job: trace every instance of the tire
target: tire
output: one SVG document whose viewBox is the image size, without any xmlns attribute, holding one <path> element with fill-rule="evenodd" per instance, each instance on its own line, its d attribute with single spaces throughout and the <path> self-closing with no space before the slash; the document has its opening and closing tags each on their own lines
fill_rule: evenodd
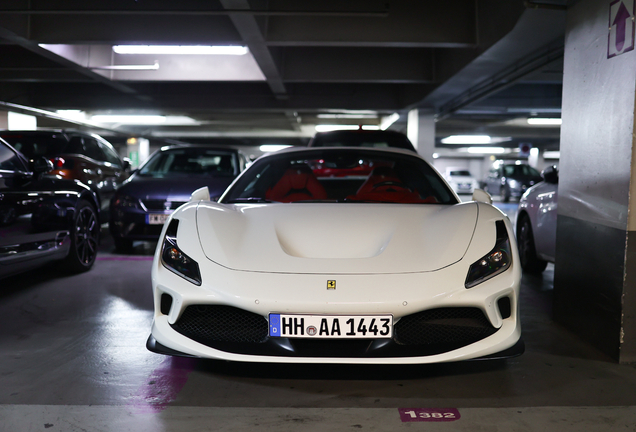
<svg viewBox="0 0 636 432">
<path fill-rule="evenodd" d="M 507 203 L 509 202 L 511 197 L 510 193 L 510 189 L 506 186 L 505 185 L 501 187 L 500 194 L 502 202 Z"/>
<path fill-rule="evenodd" d="M 88 271 L 93 265 L 96 258 L 101 228 L 95 208 L 88 202 L 84 200 L 80 200 L 75 211 L 71 235 L 71 245 L 69 253 L 65 259 L 63 264 L 67 270 L 74 273 L 78 273 Z"/>
<path fill-rule="evenodd" d="M 116 237 L 113 236 L 116 251 L 119 252 L 130 252 L 133 248 L 133 241 L 129 239 Z"/>
<path fill-rule="evenodd" d="M 547 265 L 547 261 L 542 260 L 537 257 L 532 228 L 528 215 L 523 215 L 517 228 L 517 232 L 519 255 L 522 269 L 525 272 L 533 274 L 539 274 L 543 272 Z"/>
</svg>

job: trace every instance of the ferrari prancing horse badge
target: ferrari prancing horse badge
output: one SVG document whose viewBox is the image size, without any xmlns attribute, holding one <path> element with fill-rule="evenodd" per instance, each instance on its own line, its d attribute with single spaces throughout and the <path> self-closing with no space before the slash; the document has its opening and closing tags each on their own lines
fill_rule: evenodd
<svg viewBox="0 0 636 432">
<path fill-rule="evenodd" d="M 330 290 L 335 290 L 336 288 L 336 281 L 334 280 L 328 280 L 327 283 L 327 289 Z"/>
</svg>

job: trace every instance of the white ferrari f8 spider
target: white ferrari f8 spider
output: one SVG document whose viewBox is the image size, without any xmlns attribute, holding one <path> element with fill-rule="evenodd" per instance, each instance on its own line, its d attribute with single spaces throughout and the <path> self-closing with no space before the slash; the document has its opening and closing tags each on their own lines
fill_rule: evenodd
<svg viewBox="0 0 636 432">
<path fill-rule="evenodd" d="M 479 189 L 473 196 L 476 201 L 462 203 L 444 180 L 426 161 L 409 151 L 354 148 L 307 148 L 279 152 L 260 158 L 234 181 L 218 201 L 212 202 L 205 188 L 195 191 L 190 202 L 176 210 L 165 224 L 153 261 L 154 320 L 147 346 L 151 351 L 171 355 L 253 362 L 393 364 L 426 363 L 511 357 L 522 353 L 518 307 L 521 272 L 514 235 L 507 217 L 490 204 L 489 196 Z"/>
</svg>

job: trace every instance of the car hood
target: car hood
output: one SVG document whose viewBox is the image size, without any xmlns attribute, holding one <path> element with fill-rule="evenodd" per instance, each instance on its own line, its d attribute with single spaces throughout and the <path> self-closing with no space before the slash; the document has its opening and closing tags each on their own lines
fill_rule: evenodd
<svg viewBox="0 0 636 432">
<path fill-rule="evenodd" d="M 207 186 L 210 192 L 210 196 L 214 198 L 220 196 L 233 180 L 233 177 L 205 177 L 201 176 L 181 177 L 167 177 L 163 178 L 145 177 L 136 175 L 121 187 L 119 192 L 142 199 L 169 199 L 173 201 L 178 201 L 187 202 L 194 191 L 202 187 Z"/>
<path fill-rule="evenodd" d="M 381 204 L 325 204 L 313 203 L 233 205 L 224 205 L 213 203 L 201 203 L 197 210 L 197 226 L 201 246 L 207 258 L 217 264 L 234 270 L 287 273 L 352 274 L 404 273 L 434 271 L 453 264 L 462 259 L 470 243 L 477 222 L 478 208 L 476 203 L 449 205 Z"/>
</svg>

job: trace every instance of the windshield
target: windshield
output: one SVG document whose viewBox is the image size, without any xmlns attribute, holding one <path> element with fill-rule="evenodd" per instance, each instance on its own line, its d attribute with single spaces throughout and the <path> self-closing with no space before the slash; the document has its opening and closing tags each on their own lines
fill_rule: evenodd
<svg viewBox="0 0 636 432">
<path fill-rule="evenodd" d="M 66 138 L 63 134 L 40 134 L 18 133 L 2 133 L 1 137 L 9 143 L 14 148 L 21 153 L 28 159 L 33 160 L 42 157 L 50 158 L 55 157 L 63 153 L 64 149 L 68 142 Z"/>
<path fill-rule="evenodd" d="M 157 177 L 186 176 L 234 176 L 238 173 L 237 166 L 237 160 L 233 152 L 201 148 L 185 148 L 183 149 L 172 149 L 156 153 L 139 171 L 139 175 Z"/>
<path fill-rule="evenodd" d="M 511 177 L 519 177 L 523 176 L 530 177 L 534 176 L 535 177 L 539 177 L 540 175 L 538 171 L 528 165 L 505 165 L 504 168 L 504 176 Z"/>
<path fill-rule="evenodd" d="M 291 152 L 264 158 L 257 161 L 236 181 L 221 199 L 221 203 L 262 202 L 367 202 L 428 204 L 455 204 L 457 200 L 433 168 L 420 158 L 402 154 L 369 150 L 330 149 L 322 150 Z"/>
</svg>

